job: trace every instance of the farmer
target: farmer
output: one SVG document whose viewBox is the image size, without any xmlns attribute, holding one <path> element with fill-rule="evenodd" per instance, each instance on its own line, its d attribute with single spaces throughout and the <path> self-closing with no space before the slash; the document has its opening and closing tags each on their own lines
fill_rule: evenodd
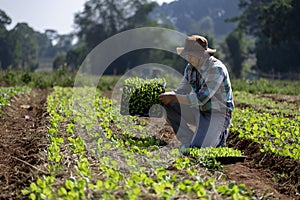
<svg viewBox="0 0 300 200">
<path fill-rule="evenodd" d="M 181 143 L 181 147 L 189 148 L 214 147 L 225 146 L 225 142 L 228 135 L 228 130 L 234 105 L 232 97 L 232 92 L 230 80 L 227 69 L 224 64 L 213 56 L 216 50 L 208 48 L 208 42 L 205 37 L 197 35 L 193 35 L 186 38 L 184 47 L 177 47 L 177 53 L 188 61 L 188 63 L 184 71 L 184 77 L 179 86 L 175 91 L 161 94 L 160 99 L 164 106 L 167 116 L 167 122 L 172 126 L 177 138 Z M 191 125 L 194 125 L 195 131 L 192 132 Z"/>
</svg>

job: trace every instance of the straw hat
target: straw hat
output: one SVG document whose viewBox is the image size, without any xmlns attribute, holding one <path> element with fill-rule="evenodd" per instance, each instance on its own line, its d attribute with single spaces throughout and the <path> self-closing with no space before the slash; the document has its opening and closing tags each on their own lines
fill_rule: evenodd
<svg viewBox="0 0 300 200">
<path fill-rule="evenodd" d="M 203 56 L 205 52 L 211 55 L 212 55 L 217 51 L 214 49 L 212 49 L 208 47 L 208 42 L 206 38 L 202 36 L 197 35 L 193 35 L 186 38 L 184 47 L 177 47 L 177 54 L 178 54 L 185 57 L 187 55 L 191 55 L 199 58 L 203 57 Z"/>
</svg>

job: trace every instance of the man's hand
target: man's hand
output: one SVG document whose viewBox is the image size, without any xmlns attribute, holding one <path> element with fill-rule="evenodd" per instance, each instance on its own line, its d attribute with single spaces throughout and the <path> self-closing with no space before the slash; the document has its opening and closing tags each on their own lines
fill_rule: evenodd
<svg viewBox="0 0 300 200">
<path fill-rule="evenodd" d="M 161 102 L 166 105 L 167 104 L 174 102 L 177 102 L 183 104 L 189 105 L 188 98 L 187 100 L 187 95 L 180 95 L 173 92 L 168 92 L 160 94 L 159 99 L 160 97 Z"/>
<path fill-rule="evenodd" d="M 160 94 L 159 99 L 160 97 L 161 102 L 166 105 L 167 104 L 174 102 L 178 102 L 176 95 L 174 92 L 166 92 L 168 93 L 164 93 Z"/>
</svg>

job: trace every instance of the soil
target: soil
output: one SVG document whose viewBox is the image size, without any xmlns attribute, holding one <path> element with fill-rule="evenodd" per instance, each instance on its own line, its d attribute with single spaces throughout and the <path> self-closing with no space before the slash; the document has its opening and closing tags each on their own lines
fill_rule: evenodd
<svg viewBox="0 0 300 200">
<path fill-rule="evenodd" d="M 283 157 L 268 153 L 261 152 L 262 146 L 256 143 L 246 139 L 239 139 L 236 134 L 231 134 L 228 139 L 228 146 L 243 151 L 247 157 L 246 162 L 229 165 L 225 168 L 225 173 L 228 178 L 237 182 L 238 183 L 245 183 L 245 185 L 251 188 L 259 194 L 262 199 L 300 199 L 300 160 L 296 161 L 288 157 Z M 300 106 L 300 95 L 296 96 L 277 94 L 260 94 L 259 96 L 272 99 L 274 101 L 292 103 Z M 253 106 L 251 105 L 241 104 L 236 106 L 242 108 Z"/>
<path fill-rule="evenodd" d="M 0 165 L 1 169 L 0 174 L 0 189 L 1 187 L 0 199 L 18 199 L 22 198 L 20 192 L 26 186 L 27 186 L 39 176 L 46 173 L 44 165 L 46 157 L 44 150 L 46 150 L 48 145 L 48 140 L 46 139 L 47 131 L 47 124 L 48 118 L 46 110 L 46 98 L 50 91 L 44 90 L 38 90 L 34 89 L 26 95 L 16 96 L 12 99 L 10 104 L 3 108 L 3 112 L 0 116 Z"/>
<path fill-rule="evenodd" d="M 274 101 L 281 102 L 293 103 L 299 105 L 300 105 L 300 95 L 296 96 L 295 95 L 291 95 L 275 94 L 260 94 L 259 96 L 263 97 L 270 98 Z"/>
<path fill-rule="evenodd" d="M 17 96 L 12 99 L 11 104 L 3 108 L 3 112 L 0 116 L 0 189 L 1 187 L 0 199 L 22 199 L 20 191 L 26 187 L 37 178 L 47 173 L 46 158 L 46 150 L 49 145 L 47 138 L 47 126 L 49 123 L 49 117 L 46 110 L 46 99 L 51 90 L 42 90 L 34 89 L 26 95 Z M 228 140 L 228 146 L 240 149 L 244 151 L 247 157 L 246 162 L 227 165 L 224 166 L 224 175 L 229 182 L 243 183 L 249 188 L 253 189 L 259 199 L 300 199 L 299 193 L 299 179 L 300 163 L 288 158 L 283 158 L 268 154 L 264 154 L 259 151 L 260 146 L 250 141 L 240 140 L 233 133 Z M 174 135 L 171 127 L 166 123 L 164 127 L 160 132 L 161 140 L 169 142 Z M 294 103 L 300 103 L 299 99 L 285 96 L 284 97 L 265 95 L 267 97 L 281 101 L 286 99 L 290 100 Z M 279 173 L 284 173 L 285 177 L 278 178 Z M 103 96 L 111 97 L 108 92 Z"/>
<path fill-rule="evenodd" d="M 300 187 L 299 183 L 300 167 L 300 162 L 286 157 L 277 156 L 270 153 L 264 153 L 259 150 L 263 147 L 258 144 L 249 140 L 244 139 L 240 140 L 237 136 L 233 134 L 228 139 L 228 146 L 243 151 L 245 156 L 247 156 L 245 162 L 233 164 L 225 166 L 224 170 L 225 174 L 229 180 L 233 180 L 237 183 L 244 183 L 248 188 L 252 188 L 259 197 L 259 199 L 300 199 L 299 192 Z"/>
</svg>

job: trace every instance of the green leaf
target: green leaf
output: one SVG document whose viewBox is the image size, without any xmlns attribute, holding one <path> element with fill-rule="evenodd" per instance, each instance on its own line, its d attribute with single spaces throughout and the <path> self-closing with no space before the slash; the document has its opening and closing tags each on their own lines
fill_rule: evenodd
<svg viewBox="0 0 300 200">
<path fill-rule="evenodd" d="M 74 183 L 72 181 L 68 180 L 66 180 L 65 185 L 67 189 L 72 190 L 74 187 Z"/>
<path fill-rule="evenodd" d="M 103 186 L 103 182 L 100 180 L 98 180 L 96 184 L 97 189 L 102 189 Z"/>
<path fill-rule="evenodd" d="M 36 200 L 37 199 L 35 194 L 33 193 L 31 193 L 29 197 L 30 197 L 31 200 Z"/>
<path fill-rule="evenodd" d="M 37 190 L 38 189 L 36 184 L 35 183 L 31 183 L 30 186 L 30 188 L 32 192 L 36 192 Z"/>
<path fill-rule="evenodd" d="M 37 180 L 37 186 L 41 188 L 45 188 L 46 186 L 45 182 L 43 181 L 39 178 Z"/>
<path fill-rule="evenodd" d="M 62 187 L 58 189 L 58 195 L 61 197 L 63 197 L 67 195 L 67 192 L 65 188 L 63 187 Z"/>
<path fill-rule="evenodd" d="M 23 189 L 22 191 L 21 189 L 22 195 L 27 195 L 31 192 L 30 191 L 26 189 Z"/>
</svg>

